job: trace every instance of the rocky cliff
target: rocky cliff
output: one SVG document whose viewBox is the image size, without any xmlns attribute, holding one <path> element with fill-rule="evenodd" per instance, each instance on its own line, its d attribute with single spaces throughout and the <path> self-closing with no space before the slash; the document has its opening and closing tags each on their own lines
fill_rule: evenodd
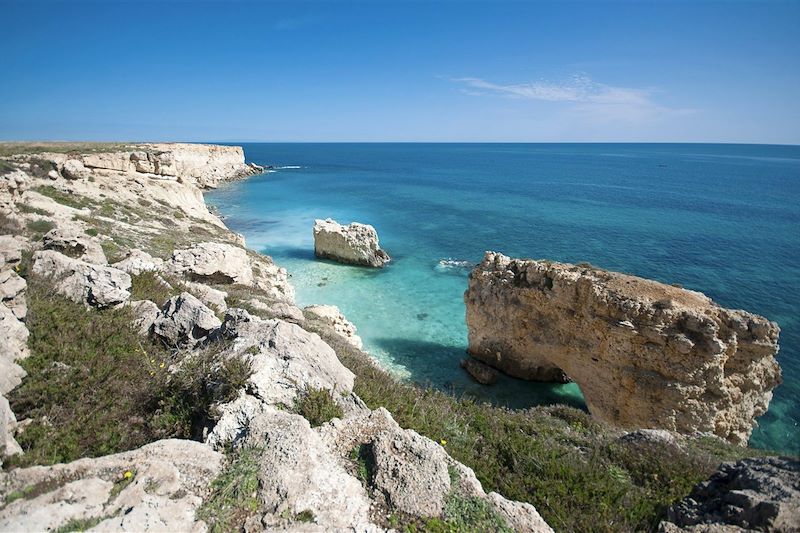
<svg viewBox="0 0 800 533">
<path fill-rule="evenodd" d="M 195 531 L 216 523 L 218 528 L 276 531 L 381 531 L 408 524 L 492 524 L 478 529 L 552 532 L 533 506 L 484 491 L 472 470 L 450 457 L 443 445 L 398 425 L 386 409 L 369 409 L 354 392 L 354 374 L 342 365 L 333 348 L 308 328 L 304 312 L 296 307 L 287 274 L 267 257 L 245 249 L 243 238 L 229 230 L 204 204 L 201 189 L 251 173 L 239 148 L 192 145 L 149 144 L 66 153 L 40 151 L 18 154 L 0 161 L 0 260 L 0 369 L 0 456 L 16 465 L 50 440 L 47 436 L 83 413 L 88 424 L 112 408 L 127 413 L 104 444 L 87 452 L 95 435 L 72 434 L 80 443 L 65 443 L 67 457 L 85 457 L 65 464 L 13 468 L 0 473 L 0 530 Z M 49 345 L 41 338 L 78 327 L 79 320 L 87 332 L 125 330 L 112 347 L 97 338 L 86 345 L 97 350 L 88 361 L 56 335 Z M 311 308 L 306 313 L 348 346 L 359 346 L 354 327 L 334 308 Z M 6 400 L 30 383 L 36 398 L 51 398 L 53 406 L 16 399 L 24 418 L 18 421 Z M 37 348 L 30 357 L 26 296 L 35 288 Z M 121 443 L 124 434 L 137 441 L 168 432 L 195 439 L 159 439 L 131 450 Z M 100 399 L 100 410 L 82 409 L 112 379 L 120 379 L 111 399 Z M 97 390 L 74 391 L 74 380 L 97 374 Z M 33 359 L 40 374 L 26 376 L 21 364 Z M 68 398 L 76 400 L 74 412 L 58 412 Z M 62 322 L 41 324 L 43 315 Z M 45 344 L 54 360 L 43 360 Z M 120 367 L 98 368 L 103 360 Z M 120 453 L 101 452 L 116 446 Z M 28 442 L 24 450 L 15 439 Z"/>
<path fill-rule="evenodd" d="M 780 382 L 780 369 L 774 357 L 778 350 L 779 327 L 765 318 L 742 311 L 722 308 L 705 295 L 645 279 L 590 267 L 544 261 L 514 259 L 489 251 L 471 274 L 465 295 L 470 355 L 511 375 L 526 379 L 552 381 L 571 379 L 580 386 L 592 416 L 623 428 L 663 428 L 684 433 L 707 432 L 741 445 L 746 444 L 758 417 L 766 412 L 773 390 Z"/>
</svg>

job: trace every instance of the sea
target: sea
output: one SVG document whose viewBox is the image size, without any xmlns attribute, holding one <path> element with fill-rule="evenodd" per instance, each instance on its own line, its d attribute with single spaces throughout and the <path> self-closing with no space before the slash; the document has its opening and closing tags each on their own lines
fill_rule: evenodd
<svg viewBox="0 0 800 533">
<path fill-rule="evenodd" d="M 716 144 L 588 144 L 236 143 L 244 147 L 247 161 L 274 167 L 264 174 L 224 185 L 205 196 L 222 214 L 229 227 L 245 236 L 249 247 L 270 255 L 290 273 L 301 306 L 317 303 L 337 305 L 356 326 L 368 352 L 398 377 L 515 409 L 558 402 L 586 409 L 578 386 L 535 383 L 504 377 L 491 387 L 475 384 L 459 366 L 468 344 L 463 297 L 470 269 L 490 250 L 517 257 L 583 262 L 704 292 L 724 307 L 744 309 L 767 317 L 781 325 L 779 360 L 784 379 L 751 439 L 751 446 L 800 455 L 800 146 Z M 315 219 L 330 217 L 342 223 L 356 221 L 373 225 L 392 260 L 384 269 L 357 268 L 314 258 L 312 229 Z"/>
</svg>

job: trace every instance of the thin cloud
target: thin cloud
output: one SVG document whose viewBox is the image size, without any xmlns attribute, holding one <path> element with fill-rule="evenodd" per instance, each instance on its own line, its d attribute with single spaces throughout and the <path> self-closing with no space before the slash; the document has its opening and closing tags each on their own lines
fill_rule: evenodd
<svg viewBox="0 0 800 533">
<path fill-rule="evenodd" d="M 451 78 L 451 81 L 462 84 L 461 92 L 475 96 L 497 95 L 509 98 L 569 104 L 570 110 L 587 114 L 599 118 L 620 118 L 635 120 L 670 113 L 687 113 L 691 110 L 669 108 L 661 105 L 653 100 L 651 91 L 643 89 L 612 86 L 596 82 L 586 75 L 577 75 L 564 82 L 558 83 L 543 81 L 503 85 L 474 77 Z"/>
</svg>

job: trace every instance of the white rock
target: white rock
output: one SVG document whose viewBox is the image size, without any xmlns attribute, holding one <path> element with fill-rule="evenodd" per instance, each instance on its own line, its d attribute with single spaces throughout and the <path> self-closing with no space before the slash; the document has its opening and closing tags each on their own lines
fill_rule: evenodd
<svg viewBox="0 0 800 533">
<path fill-rule="evenodd" d="M 86 179 L 91 175 L 91 171 L 85 168 L 81 160 L 74 159 L 69 159 L 64 162 L 61 172 L 64 177 L 71 180 L 75 180 Z"/>
<path fill-rule="evenodd" d="M 153 257 L 149 254 L 139 249 L 131 249 L 127 254 L 125 258 L 118 262 L 111 265 L 132 275 L 138 275 L 144 272 L 157 272 L 162 270 L 164 261 L 162 259 Z"/>
<path fill-rule="evenodd" d="M 250 285 L 253 280 L 253 274 L 247 254 L 244 249 L 228 244 L 209 242 L 204 242 L 185 250 L 175 250 L 168 266 L 171 271 L 185 276 L 192 281 L 217 284 L 239 284 Z"/>
<path fill-rule="evenodd" d="M 153 333 L 170 346 L 196 346 L 207 340 L 208 336 L 219 328 L 221 323 L 212 310 L 207 307 L 198 299 L 188 292 L 184 292 L 179 295 L 171 298 L 167 301 L 153 324 Z"/>
<path fill-rule="evenodd" d="M 59 293 L 76 302 L 82 302 L 99 308 L 116 307 L 124 303 L 130 296 L 131 280 L 128 274 L 112 267 L 96 265 L 73 259 L 53 250 L 37 251 L 33 257 L 33 273 L 39 276 L 49 278 L 53 281 L 55 290 Z"/>
<path fill-rule="evenodd" d="M 16 419 L 5 396 L 0 393 L 0 458 L 22 453 L 21 448 L 14 438 L 14 430 L 16 426 Z"/>
<path fill-rule="evenodd" d="M 507 524 L 517 533 L 553 533 L 553 529 L 549 526 L 539 514 L 535 507 L 527 503 L 509 500 L 495 492 L 490 492 L 487 497 L 488 500 L 493 506 L 500 516 L 504 518 Z"/>
<path fill-rule="evenodd" d="M 304 312 L 314 318 L 332 327 L 334 331 L 345 339 L 350 344 L 359 349 L 363 349 L 363 344 L 362 339 L 358 336 L 356 327 L 346 319 L 337 306 L 331 305 L 312 305 L 304 308 Z"/>
<path fill-rule="evenodd" d="M 373 226 L 354 222 L 346 226 L 342 225 L 331 219 L 322 220 L 316 219 L 313 230 L 316 257 L 325 258 L 344 263 L 374 267 L 381 267 L 390 260 L 388 254 L 380 248 L 377 233 Z"/>
<path fill-rule="evenodd" d="M 160 315 L 160 310 L 156 303 L 149 300 L 139 300 L 135 301 L 128 301 L 133 311 L 135 318 L 133 325 L 143 335 L 147 335 L 151 332 L 153 325 Z"/>
<path fill-rule="evenodd" d="M 30 499 L 18 499 L 0 508 L 0 531 L 53 531 L 73 520 L 103 519 L 94 529 L 100 531 L 197 531 L 204 530 L 204 524 L 196 520 L 195 515 L 209 489 L 211 482 L 222 471 L 225 457 L 202 443 L 186 440 L 162 440 L 132 451 L 96 458 L 83 459 L 66 464 L 18 469 L 0 475 L 0 500 L 9 494 L 34 485 L 52 487 L 42 494 Z M 127 470 L 136 474 L 115 498 L 111 492 Z"/>
<path fill-rule="evenodd" d="M 226 311 L 228 307 L 226 301 L 228 295 L 226 292 L 213 288 L 201 283 L 193 282 L 183 282 L 184 288 L 199 299 L 206 305 L 212 307 L 221 312 Z"/>
<path fill-rule="evenodd" d="M 107 260 L 100 244 L 82 232 L 75 228 L 71 228 L 57 227 L 46 233 L 43 238 L 43 248 L 46 250 L 54 250 L 74 259 L 78 259 L 85 262 L 102 265 L 107 264 Z"/>
<path fill-rule="evenodd" d="M 249 353 L 253 371 L 248 384 L 248 391 L 269 405 L 292 406 L 298 394 L 310 387 L 331 390 L 337 396 L 351 393 L 354 382 L 354 374 L 340 363 L 335 353 L 318 335 L 308 332 L 296 325 L 280 320 L 263 320 L 240 309 L 229 309 L 222 330 L 223 335 L 234 340 L 230 353 Z"/>
<path fill-rule="evenodd" d="M 27 304 L 25 296 L 25 291 L 27 287 L 27 283 L 25 279 L 16 274 L 16 272 L 10 268 L 0 269 L 0 302 L 12 311 L 16 318 L 20 320 L 24 319 L 27 313 Z"/>
</svg>

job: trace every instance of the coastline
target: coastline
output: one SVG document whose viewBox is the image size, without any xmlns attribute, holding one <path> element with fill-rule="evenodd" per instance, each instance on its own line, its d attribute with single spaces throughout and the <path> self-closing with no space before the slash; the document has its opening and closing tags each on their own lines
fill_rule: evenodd
<svg viewBox="0 0 800 533">
<path fill-rule="evenodd" d="M 5 260 L 31 284 L 32 328 L 43 327 L 35 319 L 53 296 L 41 297 L 39 281 L 24 266 L 34 251 L 33 272 L 41 259 L 43 237 L 59 227 L 73 236 L 50 245 L 47 256 L 56 256 L 67 249 L 81 253 L 64 261 L 76 272 L 87 267 L 92 273 L 128 269 L 128 291 L 120 274 L 120 290 L 104 296 L 153 302 L 163 296 L 170 303 L 198 300 L 209 327 L 200 333 L 194 323 L 184 330 L 168 304 L 160 308 L 147 331 L 187 344 L 192 354 L 214 345 L 216 330 L 234 341 L 220 348 L 225 355 L 252 356 L 257 367 L 237 396 L 215 406 L 222 414 L 205 433 L 207 444 L 195 443 L 213 466 L 188 500 L 177 498 L 189 508 L 180 518 L 192 524 L 202 501 L 213 501 L 212 479 L 242 457 L 224 459 L 213 446 L 275 428 L 281 452 L 297 457 L 308 486 L 296 486 L 288 478 L 258 477 L 264 495 L 277 486 L 290 495 L 259 511 L 261 524 L 299 523 L 305 510 L 319 527 L 377 524 L 387 528 L 393 519 L 419 525 L 432 517 L 444 522 L 457 519 L 446 511 L 448 505 L 476 505 L 492 521 L 501 520 L 519 530 L 549 531 L 531 503 L 557 528 L 572 529 L 598 522 L 624 524 L 632 528 L 659 518 L 662 506 L 686 495 L 692 485 L 711 473 L 721 458 L 737 459 L 757 452 L 729 446 L 710 437 L 676 437 L 644 445 L 623 438 L 630 434 L 599 423 L 578 410 L 555 406 L 515 412 L 463 400 L 395 380 L 332 326 L 295 307 L 287 273 L 268 257 L 244 248 L 244 240 L 207 209 L 200 187 L 221 182 L 219 166 L 195 165 L 204 172 L 194 173 L 192 165 L 137 166 L 136 161 L 154 162 L 150 156 L 130 158 L 135 149 L 121 158 L 111 155 L 101 162 L 87 153 L 88 165 L 67 164 L 74 156 L 33 154 L 10 163 L 16 168 L 3 175 L 4 226 L 20 237 L 20 259 Z M 380 457 L 382 430 L 433 458 L 420 464 L 396 456 L 403 470 L 435 477 L 437 490 L 430 495 L 419 487 L 421 500 L 408 502 L 377 472 L 363 480 L 347 469 L 359 468 L 359 451 L 351 458 L 352 444 L 361 442 Z M 326 402 L 335 415 L 312 429 L 309 411 L 293 412 L 309 395 L 309 386 L 336 392 Z M 636 480 L 641 466 L 629 458 L 652 452 L 672 457 L 677 441 L 680 451 L 673 464 L 650 465 L 658 476 L 675 480 L 673 485 Z M 318 483 L 343 483 L 358 506 L 351 508 L 334 498 L 306 510 L 297 502 L 326 495 L 304 493 Z M 1 473 L 0 491 L 5 496 L 42 480 L 24 467 Z M 276 369 L 265 363 L 279 344 L 285 357 L 301 366 Z M 79 293 L 68 293 L 91 306 L 97 306 L 99 286 L 81 285 Z M 649 507 L 645 517 L 628 515 L 620 503 L 623 495 Z M 365 489 L 380 486 L 382 517 L 367 510 L 377 502 Z M 13 507 L 0 508 L 0 519 L 25 509 L 26 497 Z M 90 263 L 87 254 L 95 245 L 103 251 L 105 263 Z M 32 432 L 10 428 L 28 446 L 37 445 Z M 172 289 L 141 284 L 160 275 Z M 570 500 L 554 504 L 551 495 L 574 491 Z M 12 360 L 34 370 L 35 355 Z M 118 489 L 138 506 L 133 485 Z M 279 463 L 261 464 L 270 474 L 288 467 Z M 592 516 L 577 511 L 588 506 L 608 514 Z M 593 450 L 601 464 L 590 462 L 580 449 Z M 47 376 L 31 372 L 24 384 Z M 35 458 L 35 447 L 15 461 Z M 240 175 L 243 154 L 230 175 Z M 169 367 L 178 373 L 181 361 L 173 359 Z M 308 455 L 323 458 L 310 464 L 303 462 Z M 157 503 L 166 514 L 169 497 Z M 526 470 L 532 462 L 545 466 L 537 470 Z M 93 274 L 80 279 L 80 283 L 93 283 Z M 324 365 L 310 361 L 324 353 Z M 599 477 L 588 479 L 586 474 L 597 469 Z M 564 456 L 570 469 L 564 482 Z M 507 500 L 492 490 L 525 502 Z M 173 293 L 177 286 L 192 297 Z M 297 347 L 311 343 L 313 353 Z M 613 467 L 629 474 L 615 477 Z M 55 284 L 56 292 L 72 289 Z M 107 525 L 123 518 L 112 515 Z M 425 497 L 437 504 L 428 509 Z M 617 454 L 621 446 L 631 456 Z M 235 262 L 213 256 L 218 252 Z M 223 247 L 202 246 L 212 241 Z M 268 452 L 257 460 L 270 461 Z M 219 310 L 220 296 L 227 311 Z M 508 457 L 511 448 L 519 457 Z"/>
</svg>

